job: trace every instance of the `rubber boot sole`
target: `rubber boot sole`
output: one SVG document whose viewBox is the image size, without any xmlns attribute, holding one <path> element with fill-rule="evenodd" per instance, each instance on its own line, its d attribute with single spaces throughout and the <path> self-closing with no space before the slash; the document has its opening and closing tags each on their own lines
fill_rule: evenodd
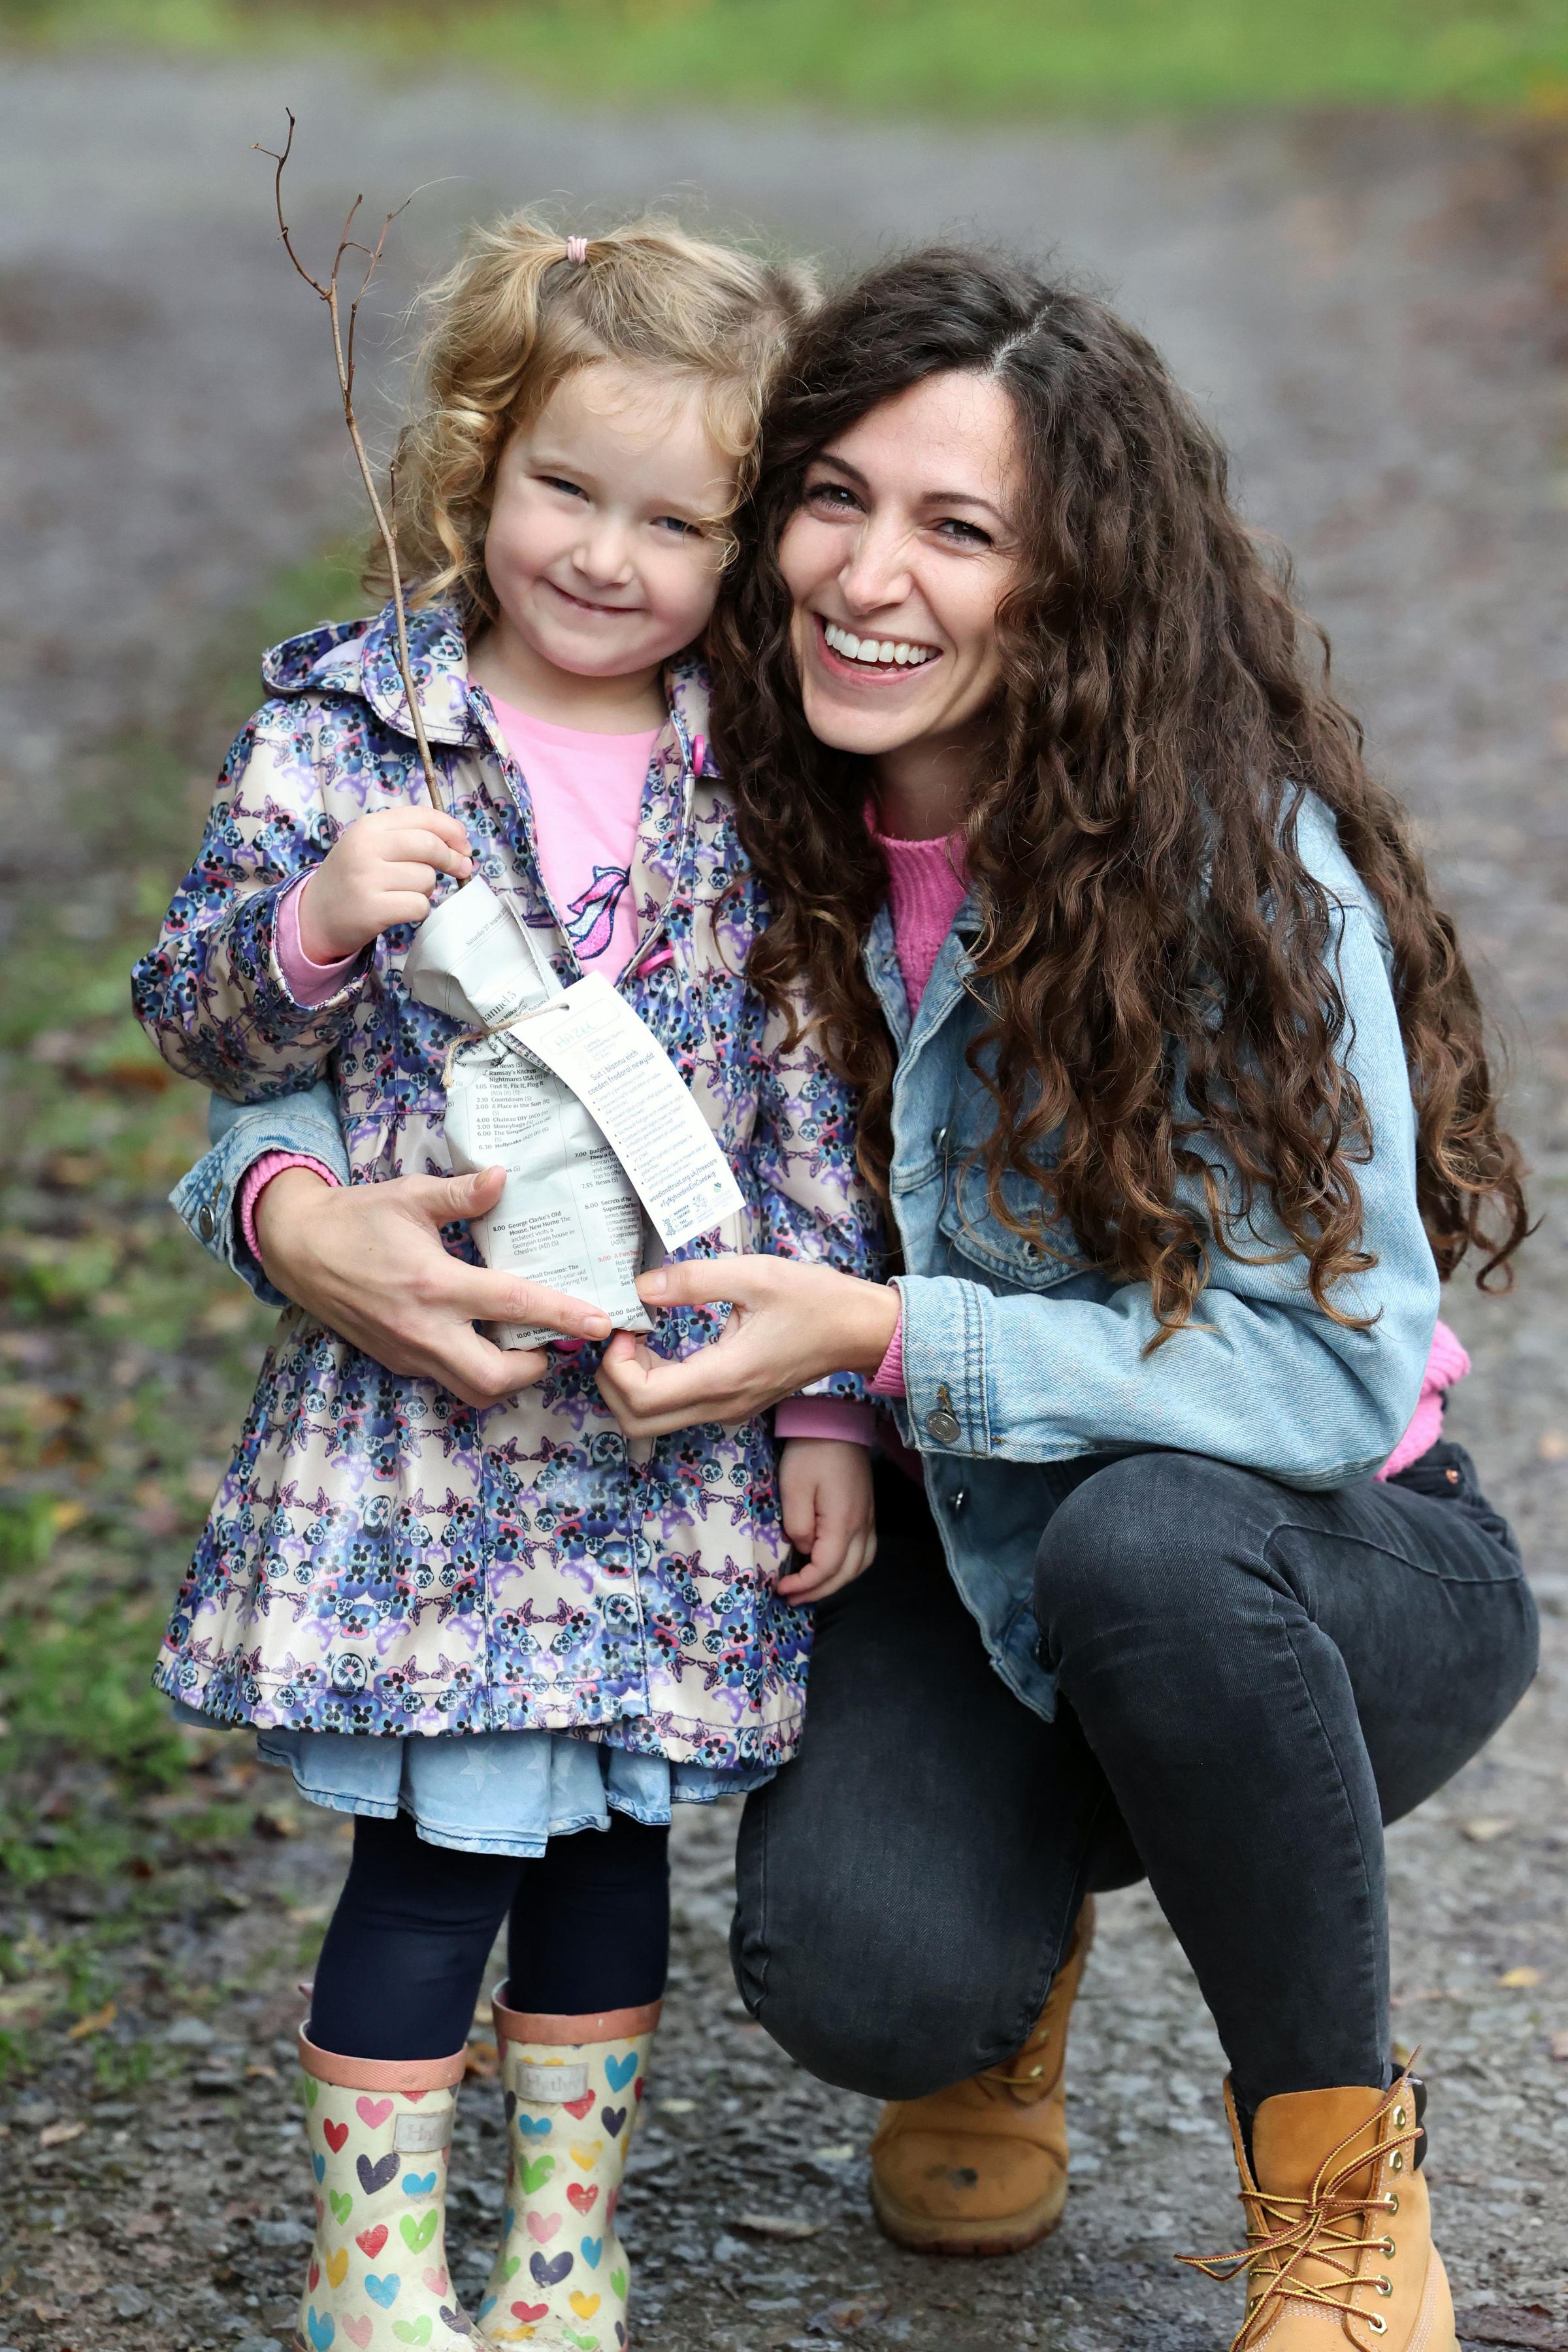
<svg viewBox="0 0 1568 2352">
<path fill-rule="evenodd" d="M 908 2209 L 886 2191 L 873 2175 L 870 2198 L 877 2221 L 887 2237 L 906 2249 L 937 2255 L 985 2257 L 1016 2253 L 1040 2242 L 1058 2225 L 1066 2205 L 1068 2190 L 1066 2175 L 1033 2205 L 1002 2221 L 994 2221 L 936 2220 Z"/>
</svg>

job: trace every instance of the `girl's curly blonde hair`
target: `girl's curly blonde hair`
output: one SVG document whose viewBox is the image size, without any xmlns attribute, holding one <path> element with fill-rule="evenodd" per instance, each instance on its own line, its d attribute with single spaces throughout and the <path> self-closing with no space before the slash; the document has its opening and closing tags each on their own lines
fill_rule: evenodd
<svg viewBox="0 0 1568 2352">
<path fill-rule="evenodd" d="M 595 237 L 568 239 L 530 214 L 521 212 L 473 232 L 461 260 L 422 298 L 432 318 L 419 353 L 420 411 L 400 436 L 394 470 L 397 553 L 415 604 L 451 602 L 469 629 L 495 615 L 482 554 L 500 457 L 512 434 L 538 415 L 564 377 L 605 359 L 687 378 L 705 390 L 710 425 L 721 447 L 738 461 L 736 503 L 749 487 L 762 409 L 791 334 L 816 305 L 816 287 L 805 268 L 766 263 L 687 233 L 672 221 L 649 215 Z M 379 539 L 366 554 L 365 586 L 385 593 L 391 576 Z"/>
</svg>

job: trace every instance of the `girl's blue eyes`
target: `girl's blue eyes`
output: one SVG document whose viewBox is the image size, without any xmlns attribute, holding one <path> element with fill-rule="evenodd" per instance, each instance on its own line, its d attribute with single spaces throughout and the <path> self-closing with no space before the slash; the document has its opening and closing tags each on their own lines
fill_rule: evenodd
<svg viewBox="0 0 1568 2352">
<path fill-rule="evenodd" d="M 701 537 L 703 533 L 701 526 L 673 515 L 654 518 L 654 527 L 683 536 Z M 537 478 L 542 486 L 587 502 L 587 494 L 581 486 L 564 478 L 542 476 Z"/>
</svg>

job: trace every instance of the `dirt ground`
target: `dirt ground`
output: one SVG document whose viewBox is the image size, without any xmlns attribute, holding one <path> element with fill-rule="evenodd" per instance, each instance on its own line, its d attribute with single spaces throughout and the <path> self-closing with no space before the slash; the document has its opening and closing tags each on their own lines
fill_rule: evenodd
<svg viewBox="0 0 1568 2352">
<path fill-rule="evenodd" d="M 214 614 L 319 544 L 352 510 L 316 312 L 275 249 L 253 138 L 270 139 L 289 100 L 302 117 L 297 224 L 320 233 L 346 190 L 389 202 L 427 179 L 401 246 L 395 296 L 467 216 L 522 198 L 702 197 L 717 223 L 750 222 L 832 259 L 942 231 L 1058 246 L 1151 329 L 1231 437 L 1249 511 L 1290 541 L 1381 768 L 1409 796 L 1516 1054 L 1513 1101 L 1544 1219 L 1511 1303 L 1457 1292 L 1447 1310 L 1476 1358 L 1452 1421 L 1523 1538 L 1543 1611 L 1543 1673 L 1512 1723 L 1458 1781 L 1391 1833 L 1398 2033 L 1425 2051 L 1436 2210 L 1468 2344 L 1568 2347 L 1568 1604 L 1564 1177 L 1568 1172 L 1568 459 L 1560 184 L 1552 138 L 1413 122 L 945 134 L 685 118 L 573 119 L 489 85 L 357 83 L 331 72 L 89 62 L 18 66 L 0 84 L 0 832 L 11 896 L 53 893 L 72 935 L 89 936 L 121 881 L 72 862 L 60 794 L 93 780 L 113 730 L 173 723 Z M 1222 2061 L 1193 1982 L 1151 1898 L 1137 1890 L 1107 1900 L 1069 2054 L 1074 2191 L 1059 2234 L 1014 2261 L 956 2265 L 900 2254 L 876 2234 L 864 2199 L 870 2104 L 816 2084 L 743 2019 L 726 1969 L 730 1817 L 681 1821 L 671 2011 L 625 2209 L 640 2275 L 639 2352 L 750 2352 L 836 2342 L 1194 2352 L 1228 2340 L 1235 2294 L 1174 2267 L 1171 2255 L 1228 2244 L 1237 2221 L 1217 2101 Z M 257 1807 L 258 1835 L 193 1850 L 122 1968 L 115 2032 L 153 2055 L 115 2074 L 93 2032 L 48 2042 L 45 2063 L 3 2101 L 0 2352 L 269 2352 L 288 2337 L 310 2204 L 289 2080 L 295 1979 L 343 1868 L 343 1826 L 297 1805 L 231 1741 L 213 1745 L 208 1792 Z M 458 2285 L 482 2274 L 501 2196 L 500 2103 L 481 2070 L 468 2090 L 453 2168 Z M 58 1884 L 0 1899 L 0 1933 L 42 1937 L 125 1895 Z"/>
</svg>

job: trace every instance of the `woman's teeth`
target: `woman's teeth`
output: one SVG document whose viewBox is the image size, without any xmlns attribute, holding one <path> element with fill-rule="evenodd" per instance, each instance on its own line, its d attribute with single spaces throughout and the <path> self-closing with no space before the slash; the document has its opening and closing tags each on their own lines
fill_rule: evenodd
<svg viewBox="0 0 1568 2352">
<path fill-rule="evenodd" d="M 835 624 L 824 621 L 825 642 L 843 658 L 868 665 L 920 666 L 937 657 L 938 649 L 900 640 L 861 638 Z"/>
</svg>

